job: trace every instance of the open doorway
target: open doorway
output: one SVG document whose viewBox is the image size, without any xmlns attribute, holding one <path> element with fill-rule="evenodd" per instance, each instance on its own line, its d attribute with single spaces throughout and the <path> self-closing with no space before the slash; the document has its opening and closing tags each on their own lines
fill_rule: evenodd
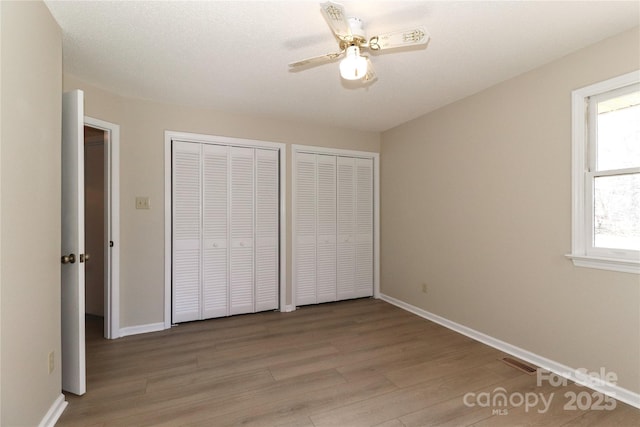
<svg viewBox="0 0 640 427">
<path fill-rule="evenodd" d="M 105 201 L 107 190 L 105 184 L 105 148 L 109 136 L 107 131 L 84 125 L 84 147 L 85 211 L 85 252 L 91 256 L 86 262 L 85 269 L 85 299 L 86 331 L 87 335 L 104 332 L 105 302 L 105 288 L 107 284 L 105 280 L 105 253 L 108 243 L 105 227 L 105 213 L 106 205 Z"/>
<path fill-rule="evenodd" d="M 95 338 L 100 336 L 109 339 L 119 338 L 119 310 L 118 259 L 119 249 L 118 158 L 119 126 L 114 124 L 91 118 L 85 116 L 84 131 L 84 181 L 85 211 L 85 252 L 90 255 L 85 266 L 85 302 L 86 334 Z"/>
</svg>

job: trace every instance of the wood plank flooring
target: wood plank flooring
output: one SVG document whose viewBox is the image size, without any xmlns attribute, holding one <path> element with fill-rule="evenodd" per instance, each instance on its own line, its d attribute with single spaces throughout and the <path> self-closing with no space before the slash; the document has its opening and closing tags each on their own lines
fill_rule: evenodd
<svg viewBox="0 0 640 427">
<path fill-rule="evenodd" d="M 270 312 L 182 324 L 166 331 L 110 340 L 101 338 L 101 321 L 89 319 L 87 325 L 87 393 L 82 397 L 66 394 L 69 405 L 56 426 L 300 426 L 386 426 L 607 426 L 640 426 L 640 410 L 617 401 L 614 410 L 568 410 L 565 393 L 590 391 L 570 383 L 566 387 L 537 386 L 536 379 L 499 361 L 505 354 L 379 300 L 362 299 L 300 308 L 292 313 Z M 507 406 L 482 406 L 484 397 L 495 397 L 503 387 L 508 397 L 515 396 Z M 543 403 L 527 408 L 519 402 L 516 395 L 533 398 L 533 394 L 552 400 L 546 412 Z"/>
</svg>

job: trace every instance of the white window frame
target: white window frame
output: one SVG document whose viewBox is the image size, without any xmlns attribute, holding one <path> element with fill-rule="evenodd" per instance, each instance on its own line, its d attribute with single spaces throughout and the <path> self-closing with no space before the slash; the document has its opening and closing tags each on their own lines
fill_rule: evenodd
<svg viewBox="0 0 640 427">
<path fill-rule="evenodd" d="M 603 176 L 620 173 L 620 171 L 614 171 L 592 172 L 589 163 L 593 157 L 590 153 L 591 148 L 589 131 L 587 127 L 589 118 L 588 113 L 588 104 L 589 98 L 640 82 L 640 70 L 639 70 L 572 91 L 572 253 L 565 256 L 571 259 L 576 266 L 630 273 L 640 274 L 640 252 L 631 250 L 594 248 L 592 243 L 593 239 L 592 215 L 593 209 L 592 183 L 595 176 Z M 637 167 L 627 171 L 636 172 Z"/>
</svg>

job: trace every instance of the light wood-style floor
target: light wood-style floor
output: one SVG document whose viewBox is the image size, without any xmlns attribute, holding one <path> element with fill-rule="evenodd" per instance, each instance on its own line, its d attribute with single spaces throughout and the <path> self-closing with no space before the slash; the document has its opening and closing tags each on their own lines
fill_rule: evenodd
<svg viewBox="0 0 640 427">
<path fill-rule="evenodd" d="M 525 374 L 499 361 L 503 353 L 378 300 L 364 299 L 301 308 L 293 313 L 270 312 L 183 324 L 166 331 L 111 340 L 101 339 L 101 323 L 88 321 L 87 354 L 88 392 L 82 397 L 67 394 L 68 405 L 57 426 L 277 426 L 505 426 L 522 425 L 567 426 L 640 426 L 640 411 L 618 401 L 614 410 L 567 410 L 565 393 L 591 391 L 571 384 L 564 387 L 536 386 L 536 377 Z M 508 407 L 466 406 L 463 398 L 467 393 L 467 403 L 480 403 L 479 396 L 493 396 L 503 387 L 508 395 L 535 393 L 552 402 L 547 413 L 539 413 L 545 406 L 541 403 L 527 411 L 515 397 Z M 499 415 L 492 410 L 506 410 L 507 415 Z"/>
</svg>

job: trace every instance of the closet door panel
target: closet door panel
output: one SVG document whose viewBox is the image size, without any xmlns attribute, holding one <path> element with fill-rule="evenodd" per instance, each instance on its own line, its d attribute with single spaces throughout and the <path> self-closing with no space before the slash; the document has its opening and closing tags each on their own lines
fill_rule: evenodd
<svg viewBox="0 0 640 427">
<path fill-rule="evenodd" d="M 295 158 L 296 164 L 295 180 L 296 184 L 295 192 L 296 200 L 295 226 L 296 246 L 294 273 L 294 277 L 296 289 L 296 305 L 316 304 L 316 172 L 316 158 L 315 154 L 298 153 Z"/>
<path fill-rule="evenodd" d="M 356 217 L 355 272 L 355 297 L 363 297 L 373 295 L 373 163 L 371 159 L 364 159 L 360 158 L 355 160 L 356 170 L 356 195 L 355 199 L 356 209 Z"/>
<path fill-rule="evenodd" d="M 317 167 L 317 252 L 316 257 L 317 271 L 316 280 L 317 284 L 316 289 L 317 303 L 336 301 L 337 297 L 336 278 L 336 157 L 331 155 L 316 155 Z"/>
<path fill-rule="evenodd" d="M 173 242 L 172 279 L 172 322 L 181 322 L 201 319 L 201 313 L 200 307 L 201 299 L 201 148 L 199 144 L 174 141 L 172 148 L 172 166 L 173 198 L 172 215 L 173 221 L 172 238 Z"/>
<path fill-rule="evenodd" d="M 355 289 L 355 267 L 356 261 L 355 254 L 355 231 L 356 233 L 355 212 L 356 207 L 355 200 L 355 159 L 348 157 L 337 157 L 337 213 L 337 279 L 338 299 L 347 299 L 354 298 L 356 294 Z"/>
<path fill-rule="evenodd" d="M 279 305 L 279 156 L 276 150 L 255 149 L 256 172 L 255 217 L 255 310 L 260 311 L 277 309 Z"/>
<path fill-rule="evenodd" d="M 373 225 L 373 180 L 374 176 L 373 159 L 320 153 L 297 153 L 295 158 L 296 170 L 294 178 L 296 186 L 294 190 L 296 212 L 294 281 L 296 288 L 296 305 L 301 305 L 373 296 L 374 247 Z"/>
<path fill-rule="evenodd" d="M 203 171 L 202 175 L 203 189 L 203 235 L 204 239 L 203 252 L 202 302 L 203 318 L 219 317 L 228 315 L 228 221 L 229 217 L 228 212 L 228 178 L 229 148 L 226 146 L 203 144 Z"/>
<path fill-rule="evenodd" d="M 250 148 L 230 147 L 230 235 L 231 239 L 230 258 L 230 278 L 229 282 L 230 290 L 230 309 L 229 314 L 249 313 L 254 311 L 254 255 L 253 251 L 254 229 L 254 150 Z"/>
</svg>

